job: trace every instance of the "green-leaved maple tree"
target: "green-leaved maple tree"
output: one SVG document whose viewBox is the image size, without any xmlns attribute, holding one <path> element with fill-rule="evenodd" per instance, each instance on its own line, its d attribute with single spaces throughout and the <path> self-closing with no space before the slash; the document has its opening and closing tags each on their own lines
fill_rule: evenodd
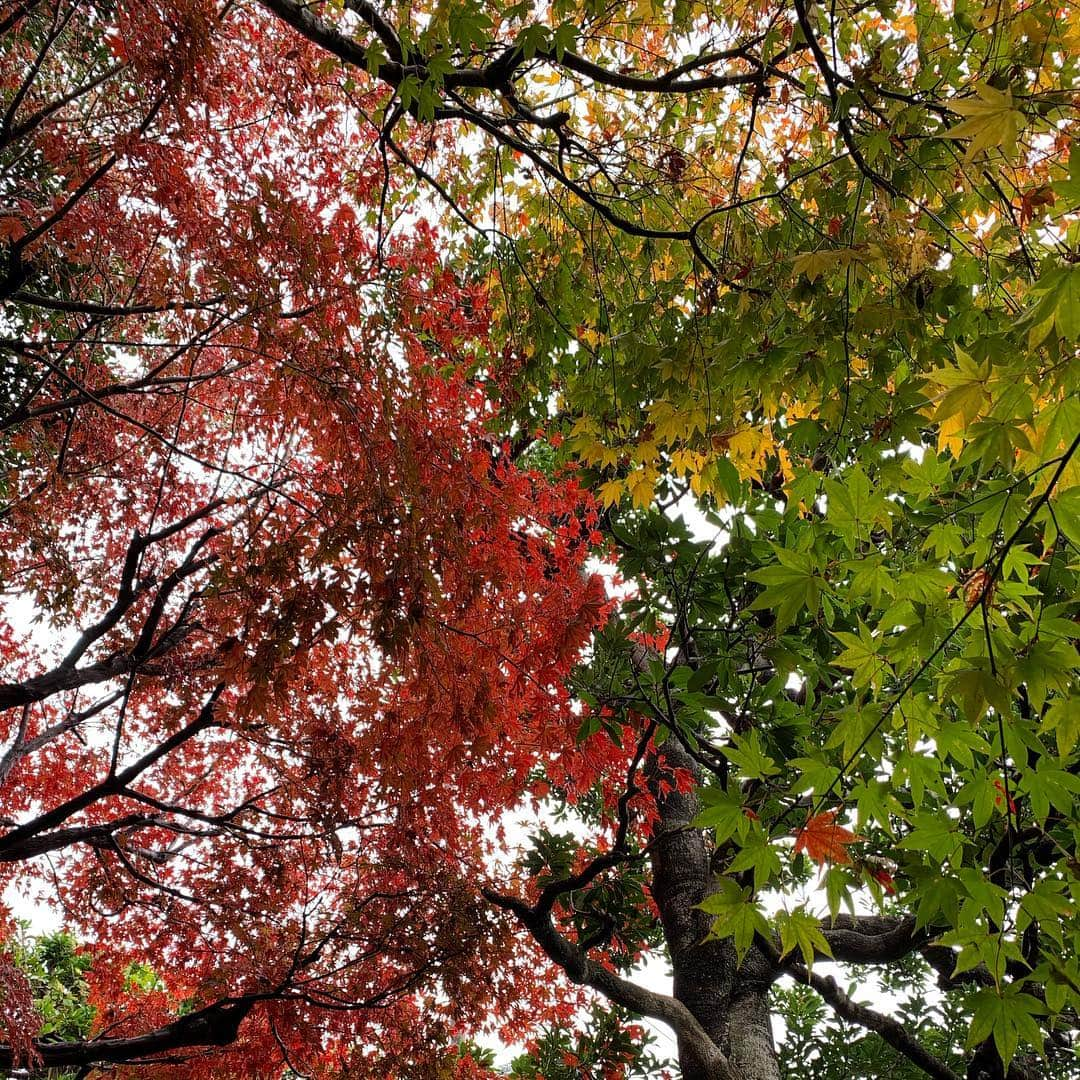
<svg viewBox="0 0 1080 1080">
<path fill-rule="evenodd" d="M 139 1063 L 231 1042 L 178 1068 L 259 1077 L 284 1068 L 369 1076 L 491 1076 L 485 1055 L 451 1043 L 492 1023 L 520 1035 L 530 1004 L 547 1031 L 516 1071 L 640 1076 L 626 1011 L 668 1024 L 687 1080 L 770 1080 L 781 1075 L 771 1028 L 772 988 L 793 979 L 912 1069 L 943 1080 L 1071 1075 L 1080 996 L 1076 799 L 1080 795 L 1077 582 L 1080 513 L 1080 154 L 1076 146 L 1079 19 L 1068 3 L 591 3 L 518 4 L 164 0 L 108 5 L 22 0 L 4 13 L 5 314 L 4 581 L 72 639 L 57 657 L 11 625 L 5 631 L 5 861 L 19 879 L 46 882 L 91 942 L 96 1036 L 55 1049 L 29 1031 L 31 1002 L 11 961 L 2 972 L 8 1052 L 57 1064 Z M 899 964 L 933 996 L 926 1025 L 844 989 L 822 962 L 873 970 Z M 578 822 L 572 833 L 541 829 L 514 871 L 505 864 L 504 815 L 536 803 Z M 589 547 L 614 564 L 631 589 L 604 617 L 604 588 L 583 568 Z M 576 1040 L 573 983 L 614 1007 Z M 654 953 L 672 965 L 671 993 L 647 990 L 633 968 Z M 565 981 L 529 979 L 537 948 Z M 130 979 L 133 962 L 150 964 L 149 988 Z"/>
</svg>

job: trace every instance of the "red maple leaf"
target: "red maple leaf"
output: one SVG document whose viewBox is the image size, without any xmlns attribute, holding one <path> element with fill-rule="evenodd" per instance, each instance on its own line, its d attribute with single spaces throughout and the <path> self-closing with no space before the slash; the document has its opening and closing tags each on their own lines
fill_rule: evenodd
<svg viewBox="0 0 1080 1080">
<path fill-rule="evenodd" d="M 829 863 L 850 864 L 852 859 L 847 849 L 852 843 L 862 839 L 850 830 L 836 823 L 837 810 L 829 810 L 817 815 L 811 815 L 797 834 L 794 849 L 796 853 L 805 851 L 809 857 L 819 864 Z"/>
<path fill-rule="evenodd" d="M 867 874 L 880 885 L 884 888 L 885 892 L 893 895 L 897 892 L 894 879 L 892 875 L 888 870 L 878 867 L 866 867 L 865 869 Z"/>
</svg>

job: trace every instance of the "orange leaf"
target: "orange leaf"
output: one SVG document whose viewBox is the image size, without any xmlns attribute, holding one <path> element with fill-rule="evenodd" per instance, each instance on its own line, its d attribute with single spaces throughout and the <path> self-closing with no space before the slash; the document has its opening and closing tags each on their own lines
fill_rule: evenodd
<svg viewBox="0 0 1080 1080">
<path fill-rule="evenodd" d="M 809 818 L 797 835 L 794 848 L 795 852 L 805 851 L 810 858 L 819 863 L 851 864 L 852 859 L 846 848 L 861 838 L 846 828 L 835 823 L 838 811 L 830 810 Z"/>
</svg>

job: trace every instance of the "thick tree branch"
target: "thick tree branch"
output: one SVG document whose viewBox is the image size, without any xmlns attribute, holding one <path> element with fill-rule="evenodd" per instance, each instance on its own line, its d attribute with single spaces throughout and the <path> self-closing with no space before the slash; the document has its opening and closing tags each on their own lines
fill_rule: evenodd
<svg viewBox="0 0 1080 1080">
<path fill-rule="evenodd" d="M 895 961 L 917 950 L 929 940 L 931 935 L 925 930 L 917 930 L 915 917 L 909 916 L 904 918 L 884 916 L 841 914 L 822 927 L 822 932 L 832 951 L 832 958 L 838 961 L 852 963 L 885 963 Z"/>
<path fill-rule="evenodd" d="M 154 824 L 153 819 L 145 815 L 133 814 L 96 825 L 70 828 L 28 838 L 20 843 L 4 846 L 0 851 L 0 862 L 16 862 L 81 843 L 107 848 L 114 833 L 123 829 Z"/>
<path fill-rule="evenodd" d="M 595 989 L 611 1000 L 637 1013 L 666 1023 L 673 1029 L 682 1045 L 691 1047 L 697 1059 L 708 1064 L 717 1080 L 738 1080 L 726 1058 L 688 1008 L 675 998 L 648 990 L 618 976 L 588 959 L 582 950 L 559 934 L 547 913 L 541 913 L 519 900 L 485 889 L 483 894 L 488 901 L 505 910 L 512 912 L 527 929 L 549 958 L 566 972 L 571 981 Z"/>
<path fill-rule="evenodd" d="M 795 980 L 816 990 L 839 1016 L 881 1036 L 887 1043 L 910 1060 L 934 1080 L 962 1080 L 957 1074 L 923 1047 L 899 1022 L 853 1001 L 840 988 L 832 977 L 825 977 L 807 970 L 803 965 L 793 962 L 786 965 L 785 970 Z"/>
<path fill-rule="evenodd" d="M 127 1038 L 106 1038 L 65 1042 L 35 1041 L 34 1045 L 42 1067 L 50 1069 L 86 1065 L 149 1062 L 173 1051 L 202 1046 L 225 1046 L 235 1041 L 241 1023 L 261 998 L 258 994 L 221 1001 L 147 1033 Z M 11 1047 L 0 1045 L 0 1067 L 10 1068 L 15 1064 Z"/>
</svg>

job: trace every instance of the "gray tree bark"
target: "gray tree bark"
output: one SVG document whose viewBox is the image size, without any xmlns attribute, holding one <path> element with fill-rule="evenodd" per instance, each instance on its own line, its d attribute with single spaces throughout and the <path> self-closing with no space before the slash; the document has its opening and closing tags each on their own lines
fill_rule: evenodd
<svg viewBox="0 0 1080 1080">
<path fill-rule="evenodd" d="M 710 846 L 703 831 L 690 826 L 699 809 L 696 796 L 673 791 L 659 799 L 660 817 L 652 852 L 653 894 L 659 909 L 673 968 L 673 996 L 689 1009 L 727 1059 L 730 1070 L 741 1080 L 779 1080 L 779 1066 L 771 1029 L 768 993 L 779 973 L 766 956 L 753 946 L 739 965 L 731 940 L 707 940 L 712 917 L 696 908 L 711 890 Z M 722 1080 L 714 1063 L 702 1061 L 695 1048 L 679 1039 L 679 1063 L 685 1080 Z M 653 773 L 677 767 L 696 772 L 693 761 L 672 737 L 668 739 Z"/>
</svg>

